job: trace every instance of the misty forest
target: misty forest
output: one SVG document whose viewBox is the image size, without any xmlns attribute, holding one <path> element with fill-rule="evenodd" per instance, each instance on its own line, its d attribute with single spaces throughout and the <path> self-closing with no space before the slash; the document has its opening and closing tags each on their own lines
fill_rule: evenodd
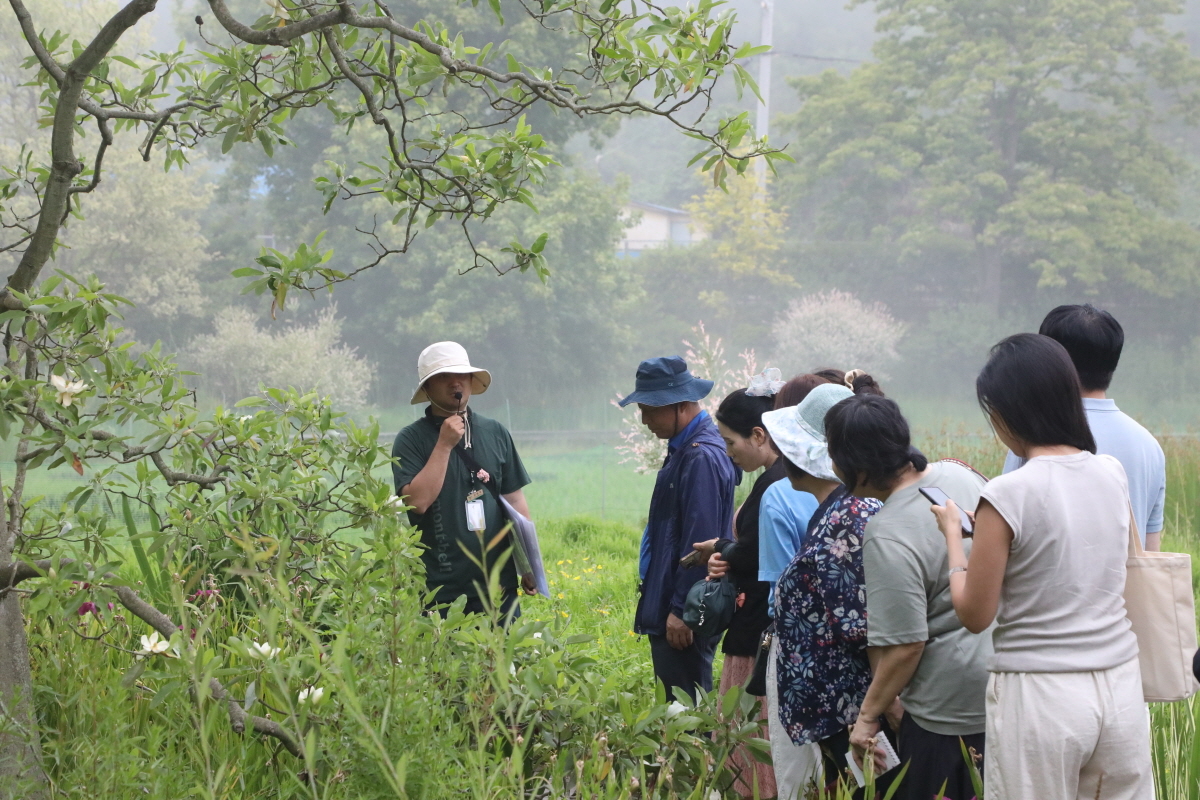
<svg viewBox="0 0 1200 800">
<path fill-rule="evenodd" d="M 1200 555 L 1200 374 L 1200 1 L 1176 0 L 650 0 L 3 0 L 0 24 L 0 334 L 0 798 L 771 798 L 750 776 L 771 757 L 763 699 L 741 690 L 703 692 L 694 705 L 657 683 L 646 638 L 635 631 L 640 545 L 666 443 L 646 432 L 636 406 L 620 407 L 644 358 L 678 355 L 714 387 L 704 411 L 770 367 L 786 378 L 827 367 L 867 370 L 905 413 L 920 451 L 1000 476 L 1006 452 L 976 402 L 976 376 L 999 340 L 1037 327 L 1056 305 L 1092 303 L 1120 320 L 1126 345 L 1108 396 L 1157 437 L 1167 460 L 1162 550 Z M 485 612 L 429 608 L 423 540 L 393 482 L 393 438 L 425 416 L 412 399 L 423 349 L 457 341 L 492 379 L 469 407 L 508 429 L 531 480 L 523 491 L 539 537 L 549 594 L 521 597 L 521 616 L 506 621 L 498 604 L 508 552 L 479 536 Z M 1149 705 L 1153 774 L 1158 798 L 1200 800 L 1200 698 Z M 803 797 L 850 800 L 855 783 L 829 775 Z"/>
</svg>

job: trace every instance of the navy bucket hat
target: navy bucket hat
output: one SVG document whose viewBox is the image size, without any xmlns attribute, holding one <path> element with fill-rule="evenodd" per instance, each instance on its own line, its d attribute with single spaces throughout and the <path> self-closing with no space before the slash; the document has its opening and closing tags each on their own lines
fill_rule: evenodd
<svg viewBox="0 0 1200 800">
<path fill-rule="evenodd" d="M 697 378 L 690 372 L 684 359 L 678 356 L 651 358 L 642 362 L 637 369 L 634 392 L 619 401 L 618 406 L 624 407 L 632 403 L 638 403 L 653 407 L 660 407 L 682 402 L 697 401 L 707 396 L 714 386 L 713 381 Z"/>
</svg>

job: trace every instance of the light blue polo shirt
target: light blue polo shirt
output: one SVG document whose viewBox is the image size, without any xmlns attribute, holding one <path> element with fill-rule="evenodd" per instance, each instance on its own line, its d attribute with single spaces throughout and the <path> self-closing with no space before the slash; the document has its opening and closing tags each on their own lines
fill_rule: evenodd
<svg viewBox="0 0 1200 800">
<path fill-rule="evenodd" d="M 1163 527 L 1166 480 L 1165 456 L 1160 445 L 1149 431 L 1133 419 L 1119 410 L 1112 399 L 1083 398 L 1083 404 L 1097 448 L 1097 453 L 1114 456 L 1124 467 L 1128 480 L 1131 504 L 1143 543 L 1147 532 L 1161 532 Z M 1024 465 L 1026 461 L 1009 452 L 1003 471 L 1008 473 Z"/>
<path fill-rule="evenodd" d="M 798 550 L 804 538 L 810 520 L 819 504 L 815 496 L 809 493 L 794 490 L 786 478 L 773 483 L 765 492 L 760 502 L 759 521 L 759 567 L 758 578 L 771 584 L 769 608 L 773 616 L 775 584 Z"/>
</svg>

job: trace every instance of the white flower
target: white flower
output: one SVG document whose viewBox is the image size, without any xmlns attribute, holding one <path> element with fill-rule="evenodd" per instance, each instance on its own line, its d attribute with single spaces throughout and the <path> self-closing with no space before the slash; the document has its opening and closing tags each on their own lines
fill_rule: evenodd
<svg viewBox="0 0 1200 800">
<path fill-rule="evenodd" d="M 324 693 L 323 687 L 307 687 L 299 692 L 297 703 L 302 704 L 307 703 L 313 705 L 319 703 Z"/>
<path fill-rule="evenodd" d="M 672 701 L 667 710 L 667 718 L 673 718 L 686 711 L 687 707 L 682 704 L 678 701 Z"/>
<path fill-rule="evenodd" d="M 280 652 L 282 648 L 273 647 L 268 643 L 263 643 L 253 642 L 249 648 L 249 652 L 252 657 L 265 659 L 272 658 Z"/>
<path fill-rule="evenodd" d="M 139 652 L 140 656 L 160 654 L 164 654 L 169 649 L 170 645 L 169 641 L 161 639 L 158 632 L 154 631 L 148 636 L 143 634 L 140 638 L 142 648 Z"/>
<path fill-rule="evenodd" d="M 71 406 L 75 396 L 85 390 L 88 386 L 84 381 L 69 381 L 64 377 L 60 375 L 51 375 L 50 380 L 51 384 L 57 392 L 57 401 L 65 407 Z"/>
<path fill-rule="evenodd" d="M 392 509 L 394 512 L 399 513 L 405 510 L 407 504 L 405 502 L 400 496 L 393 496 L 386 502 L 386 507 Z"/>
<path fill-rule="evenodd" d="M 539 631 L 540 632 L 533 632 L 532 637 L 537 639 L 541 639 L 543 638 L 543 634 Z"/>
</svg>

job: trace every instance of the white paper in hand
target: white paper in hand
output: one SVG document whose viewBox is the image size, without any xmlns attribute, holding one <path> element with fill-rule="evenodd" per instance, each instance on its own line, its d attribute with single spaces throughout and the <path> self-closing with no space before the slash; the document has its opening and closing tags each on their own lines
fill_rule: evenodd
<svg viewBox="0 0 1200 800">
<path fill-rule="evenodd" d="M 883 732 L 879 732 L 874 738 L 876 750 L 884 755 L 885 759 L 884 768 L 880 776 L 900 765 L 900 760 L 890 742 Z M 865 786 L 866 782 L 863 772 L 857 763 L 852 748 L 847 754 L 847 764 L 860 788 Z"/>
</svg>

